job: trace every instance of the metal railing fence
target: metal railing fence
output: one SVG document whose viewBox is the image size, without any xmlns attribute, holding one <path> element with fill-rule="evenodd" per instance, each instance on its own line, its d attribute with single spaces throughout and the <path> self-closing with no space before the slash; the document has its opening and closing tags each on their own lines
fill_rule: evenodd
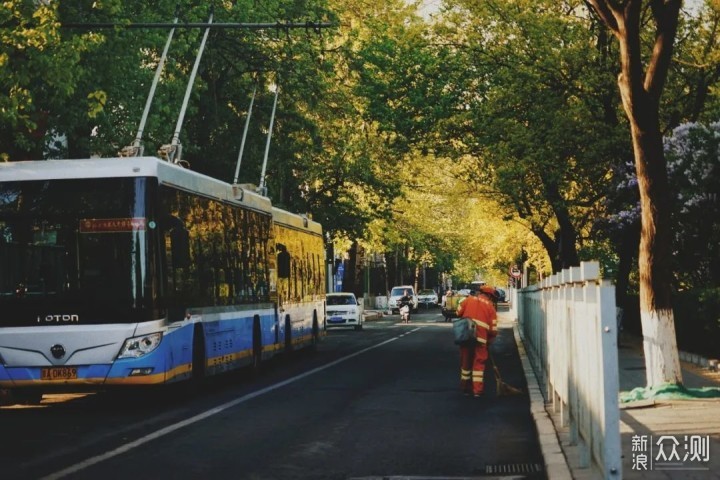
<svg viewBox="0 0 720 480">
<path fill-rule="evenodd" d="M 550 277 L 535 285 L 513 292 L 512 308 L 518 321 L 520 333 L 546 400 L 559 415 L 562 426 L 568 428 L 571 444 L 579 447 L 582 467 L 590 467 L 593 462 L 602 473 L 603 478 L 612 479 L 622 478 L 621 440 L 619 428 L 619 385 L 615 295 L 614 285 L 600 279 L 598 262 L 584 262 L 578 267 L 572 267 Z"/>
</svg>

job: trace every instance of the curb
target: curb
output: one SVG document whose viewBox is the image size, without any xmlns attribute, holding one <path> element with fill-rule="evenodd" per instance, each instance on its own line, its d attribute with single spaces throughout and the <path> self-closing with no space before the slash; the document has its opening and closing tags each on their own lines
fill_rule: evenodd
<svg viewBox="0 0 720 480">
<path fill-rule="evenodd" d="M 719 363 L 717 359 L 710 359 L 698 354 L 683 351 L 679 351 L 679 359 L 682 361 L 693 364 L 700 367 L 707 369 L 711 371 L 718 371 L 718 363 Z"/>
<path fill-rule="evenodd" d="M 678 349 L 678 355 L 680 361 L 694 365 L 712 372 L 716 372 L 720 371 L 720 361 L 716 358 L 709 358 L 702 355 L 681 350 Z M 632 333 L 627 335 L 635 340 L 632 342 L 637 342 L 637 346 L 641 349 L 643 348 L 642 339 L 636 334 Z"/>
<path fill-rule="evenodd" d="M 545 407 L 545 401 L 541 389 L 526 353 L 522 339 L 520 335 L 517 323 L 513 320 L 513 331 L 528 386 L 531 413 L 537 429 L 538 437 L 544 461 L 547 478 L 555 480 L 572 480 L 573 476 L 564 453 L 554 424 Z"/>
</svg>

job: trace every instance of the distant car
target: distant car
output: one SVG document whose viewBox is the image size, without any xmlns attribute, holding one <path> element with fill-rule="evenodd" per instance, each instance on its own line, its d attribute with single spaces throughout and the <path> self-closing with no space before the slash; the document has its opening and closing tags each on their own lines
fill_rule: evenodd
<svg viewBox="0 0 720 480">
<path fill-rule="evenodd" d="M 353 293 L 341 292 L 331 293 L 326 294 L 326 315 L 327 319 L 326 324 L 327 328 L 346 327 L 354 327 L 355 330 L 362 330 L 364 325 L 363 314 L 364 308 Z"/>
<path fill-rule="evenodd" d="M 430 289 L 423 289 L 418 292 L 418 303 L 427 307 L 433 307 L 437 306 L 438 302 L 438 296 L 434 290 Z"/>
<path fill-rule="evenodd" d="M 498 302 L 506 302 L 506 292 L 504 289 L 500 288 L 496 288 L 496 297 Z"/>
<path fill-rule="evenodd" d="M 398 301 L 404 294 L 407 289 L 409 295 L 413 298 L 411 307 L 412 311 L 416 312 L 418 308 L 419 301 L 413 287 L 408 285 L 403 285 L 399 286 L 396 286 L 391 289 L 390 295 L 388 301 L 388 309 L 394 313 L 399 312 Z"/>
</svg>

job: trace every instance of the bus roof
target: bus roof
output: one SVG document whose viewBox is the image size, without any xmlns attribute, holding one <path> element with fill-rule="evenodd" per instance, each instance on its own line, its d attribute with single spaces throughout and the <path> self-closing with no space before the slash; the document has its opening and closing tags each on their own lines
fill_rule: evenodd
<svg viewBox="0 0 720 480">
<path fill-rule="evenodd" d="M 320 224 L 314 221 L 307 216 L 292 213 L 281 209 L 277 207 L 272 207 L 272 213 L 274 222 L 289 227 L 314 233 L 318 235 L 322 235 L 322 228 Z"/>
<path fill-rule="evenodd" d="M 19 181 L 61 179 L 148 177 L 156 177 L 160 183 L 194 193 L 229 203 L 241 205 L 270 214 L 271 204 L 269 199 L 250 190 L 235 186 L 155 157 L 118 157 L 116 158 L 104 158 L 22 161 L 0 163 L 0 181 Z"/>
</svg>

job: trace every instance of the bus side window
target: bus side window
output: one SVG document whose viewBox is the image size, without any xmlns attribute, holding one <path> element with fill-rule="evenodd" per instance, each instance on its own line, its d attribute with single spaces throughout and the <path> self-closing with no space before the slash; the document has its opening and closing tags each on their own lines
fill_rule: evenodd
<svg viewBox="0 0 720 480">
<path fill-rule="evenodd" d="M 189 239 L 189 233 L 184 227 L 182 228 L 176 228 L 171 231 L 171 252 L 173 265 L 177 268 L 187 268 L 190 264 Z"/>
<path fill-rule="evenodd" d="M 287 251 L 287 248 L 282 244 L 277 244 L 277 248 L 279 252 L 277 255 L 277 260 L 278 278 L 290 278 L 290 255 Z"/>
<path fill-rule="evenodd" d="M 166 220 L 167 224 L 165 229 L 169 231 L 170 236 L 171 258 L 173 268 L 186 268 L 190 266 L 190 252 L 189 233 L 180 219 L 174 216 L 169 216 Z"/>
</svg>

